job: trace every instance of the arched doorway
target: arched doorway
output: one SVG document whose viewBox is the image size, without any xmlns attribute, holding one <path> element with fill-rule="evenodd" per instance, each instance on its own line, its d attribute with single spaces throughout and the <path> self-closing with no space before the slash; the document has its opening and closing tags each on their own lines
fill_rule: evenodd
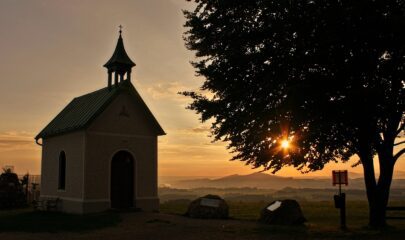
<svg viewBox="0 0 405 240">
<path fill-rule="evenodd" d="M 111 206 L 113 208 L 117 208 L 121 209 L 134 207 L 134 160 L 132 156 L 129 152 L 125 151 L 120 151 L 113 156 L 111 166 L 111 190 L 110 194 Z"/>
</svg>

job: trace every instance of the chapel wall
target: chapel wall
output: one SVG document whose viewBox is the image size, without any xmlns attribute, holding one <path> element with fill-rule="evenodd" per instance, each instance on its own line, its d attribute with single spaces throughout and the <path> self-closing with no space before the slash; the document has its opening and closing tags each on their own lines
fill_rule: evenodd
<svg viewBox="0 0 405 240">
<path fill-rule="evenodd" d="M 157 198 L 157 137 L 147 136 L 135 136 L 125 135 L 119 136 L 88 132 L 87 139 L 87 143 L 86 162 L 85 167 L 86 171 L 85 180 L 85 199 L 89 200 L 110 201 L 111 163 L 114 154 L 122 150 L 130 153 L 134 159 L 134 200 L 144 198 Z"/>
<path fill-rule="evenodd" d="M 83 130 L 74 132 L 58 136 L 51 137 L 43 139 L 41 173 L 41 198 L 67 198 L 76 201 L 82 200 L 83 196 L 83 186 L 84 160 L 83 162 L 85 145 L 85 134 Z M 64 151 L 66 156 L 66 182 L 64 190 L 58 189 L 59 171 L 59 158 L 61 151 Z"/>
<path fill-rule="evenodd" d="M 104 133 L 117 134 L 147 136 L 156 136 L 156 133 L 152 127 L 154 123 L 152 123 L 150 118 L 146 117 L 148 114 L 141 101 L 128 93 L 122 91 L 109 105 L 92 123 L 88 128 L 88 131 L 93 132 L 100 132 Z"/>
<path fill-rule="evenodd" d="M 126 93 L 121 93 L 93 122 L 86 131 L 87 147 L 86 151 L 85 199 L 91 201 L 110 203 L 111 162 L 115 153 L 122 150 L 130 152 L 134 159 L 134 176 L 135 180 L 134 189 L 134 206 L 142 206 L 146 210 L 158 210 L 157 181 L 157 136 L 151 126 L 150 119 L 147 120 L 145 110 L 134 99 L 134 97 Z"/>
</svg>

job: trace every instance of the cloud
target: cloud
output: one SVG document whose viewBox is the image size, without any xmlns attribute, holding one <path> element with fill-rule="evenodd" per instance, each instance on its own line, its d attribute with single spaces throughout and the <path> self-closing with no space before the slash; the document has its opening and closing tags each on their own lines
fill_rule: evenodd
<svg viewBox="0 0 405 240">
<path fill-rule="evenodd" d="M 10 151 L 15 150 L 24 150 L 31 149 L 35 148 L 34 134 L 32 133 L 27 132 L 23 131 L 8 131 L 6 132 L 1 132 L 0 135 L 0 152 Z"/>
<path fill-rule="evenodd" d="M 210 132 L 210 126 L 207 124 L 201 124 L 199 125 L 194 127 L 186 128 L 174 129 L 170 129 L 170 132 L 174 134 L 185 135 L 191 135 L 202 134 L 206 136 L 209 136 Z"/>
<path fill-rule="evenodd" d="M 200 126 L 198 127 L 192 128 L 191 131 L 195 133 L 210 133 L 210 127 L 206 126 Z"/>
<path fill-rule="evenodd" d="M 165 83 L 158 83 L 153 85 L 146 88 L 148 95 L 152 97 L 152 99 L 156 100 L 167 99 L 171 100 L 182 101 L 182 102 L 187 100 L 190 99 L 186 97 L 179 94 L 178 95 L 179 92 L 188 90 L 188 88 L 180 83 L 178 82 L 169 82 Z"/>
<path fill-rule="evenodd" d="M 186 162 L 193 159 L 204 159 L 208 161 L 225 161 L 230 160 L 231 156 L 227 149 L 222 146 L 217 145 L 213 144 L 212 145 L 202 144 L 196 144 L 192 145 L 184 144 L 171 144 L 163 145 L 163 144 L 159 146 L 159 151 L 160 159 L 166 161 L 170 161 L 168 162 L 175 163 L 172 161 L 177 161 L 181 162 L 186 161 Z"/>
</svg>

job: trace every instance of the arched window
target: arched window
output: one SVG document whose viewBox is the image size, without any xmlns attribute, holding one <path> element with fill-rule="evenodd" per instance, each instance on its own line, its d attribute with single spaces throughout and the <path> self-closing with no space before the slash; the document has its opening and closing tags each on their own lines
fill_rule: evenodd
<svg viewBox="0 0 405 240">
<path fill-rule="evenodd" d="M 65 189 L 66 181 L 66 156 L 64 151 L 61 151 L 60 155 L 59 156 L 59 169 L 58 184 L 58 188 L 59 190 L 63 190 Z"/>
</svg>

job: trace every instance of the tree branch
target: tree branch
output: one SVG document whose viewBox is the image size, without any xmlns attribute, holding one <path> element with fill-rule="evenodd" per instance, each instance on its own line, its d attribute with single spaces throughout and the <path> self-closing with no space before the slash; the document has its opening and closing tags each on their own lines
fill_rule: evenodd
<svg viewBox="0 0 405 240">
<path fill-rule="evenodd" d="M 394 162 L 398 160 L 401 155 L 405 153 L 405 148 L 402 149 L 393 156 L 394 160 Z"/>
<path fill-rule="evenodd" d="M 397 129 L 396 133 L 396 137 L 401 131 L 403 131 L 405 127 L 405 122 L 401 122 L 403 123 L 399 125 L 401 126 Z"/>
<path fill-rule="evenodd" d="M 375 136 L 375 140 L 376 144 L 375 144 L 377 151 L 379 151 L 383 150 L 383 145 L 384 145 L 383 143 L 385 139 L 386 138 L 382 139 L 384 138 L 378 133 L 376 133 Z"/>
<path fill-rule="evenodd" d="M 405 143 L 405 141 L 400 141 L 402 142 L 398 142 L 393 145 L 396 146 L 397 146 Z"/>
</svg>

